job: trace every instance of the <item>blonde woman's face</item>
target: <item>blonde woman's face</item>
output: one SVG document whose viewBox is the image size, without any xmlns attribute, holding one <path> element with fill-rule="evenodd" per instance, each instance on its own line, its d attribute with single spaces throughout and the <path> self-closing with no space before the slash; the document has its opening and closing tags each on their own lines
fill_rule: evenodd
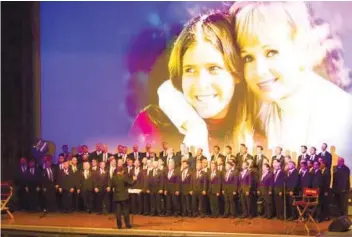
<svg viewBox="0 0 352 237">
<path fill-rule="evenodd" d="M 275 26 L 268 31 L 257 37 L 257 40 L 248 40 L 249 44 L 244 44 L 241 48 L 241 55 L 244 65 L 244 77 L 251 90 L 257 94 L 262 99 L 276 102 L 291 95 L 303 85 L 302 75 L 301 77 L 299 73 L 301 69 L 298 49 L 291 38 L 288 27 L 282 26 Z"/>
<path fill-rule="evenodd" d="M 183 56 L 182 89 L 187 100 L 199 114 L 203 118 L 211 118 L 216 119 L 225 117 L 228 111 L 230 103 L 234 93 L 235 85 L 234 79 L 225 67 L 222 55 L 212 44 L 205 42 L 195 44 L 188 49 Z"/>
</svg>

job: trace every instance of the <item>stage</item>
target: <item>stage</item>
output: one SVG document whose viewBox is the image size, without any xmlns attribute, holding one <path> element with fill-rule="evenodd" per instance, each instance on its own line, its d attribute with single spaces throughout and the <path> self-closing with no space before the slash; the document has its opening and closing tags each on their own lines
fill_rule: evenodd
<svg viewBox="0 0 352 237">
<path fill-rule="evenodd" d="M 55 213 L 50 213 L 43 217 L 41 213 L 31 213 L 15 212 L 15 220 L 10 220 L 6 215 L 2 215 L 2 223 L 1 228 L 2 232 L 2 236 L 56 236 L 60 235 L 83 236 L 113 236 L 194 236 L 235 236 L 239 237 L 254 236 L 281 236 L 285 235 L 285 230 L 289 232 L 289 236 L 298 236 L 306 235 L 303 225 L 299 225 L 294 233 L 290 233 L 295 222 L 290 221 L 270 220 L 259 218 L 255 218 L 250 220 L 230 219 L 216 218 L 189 218 L 159 217 L 153 217 L 137 215 L 132 216 L 133 229 L 117 229 L 115 220 L 111 214 L 105 216 L 103 215 L 80 213 L 67 214 Z M 326 231 L 330 222 L 318 223 L 322 234 Z M 316 236 L 316 232 L 312 231 L 311 235 Z"/>
</svg>

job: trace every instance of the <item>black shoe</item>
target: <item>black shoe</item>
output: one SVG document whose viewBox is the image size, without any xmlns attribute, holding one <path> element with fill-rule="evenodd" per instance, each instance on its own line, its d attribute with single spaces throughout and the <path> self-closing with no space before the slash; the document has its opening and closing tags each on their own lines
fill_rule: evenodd
<svg viewBox="0 0 352 237">
<path fill-rule="evenodd" d="M 117 226 L 118 229 L 121 229 L 123 227 L 121 226 Z"/>
<path fill-rule="evenodd" d="M 131 229 L 133 227 L 130 225 L 126 225 L 126 228 Z"/>
</svg>

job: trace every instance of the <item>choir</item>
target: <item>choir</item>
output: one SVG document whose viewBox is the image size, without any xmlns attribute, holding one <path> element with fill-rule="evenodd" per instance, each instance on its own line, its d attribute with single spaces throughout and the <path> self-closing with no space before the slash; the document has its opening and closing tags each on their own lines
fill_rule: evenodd
<svg viewBox="0 0 352 237">
<path fill-rule="evenodd" d="M 304 188 L 320 188 L 319 205 L 314 215 L 317 221 L 327 220 L 332 214 L 329 209 L 330 203 L 336 203 L 338 212 L 336 215 L 347 215 L 347 201 L 350 189 L 350 170 L 344 163 L 344 158 L 338 158 L 338 164 L 331 168 L 332 156 L 327 150 L 327 145 L 323 143 L 321 152 L 317 154 L 314 146 L 307 155 L 307 146 L 302 146 L 297 165 L 289 156 L 284 155 L 281 147 L 277 147 L 271 161 L 264 155 L 262 146 L 257 146 L 255 156 L 250 155 L 245 144 L 241 144 L 240 152 L 234 155 L 231 146 L 226 146 L 224 154 L 220 153 L 220 147 L 215 146 L 210 161 L 205 157 L 199 148 L 194 156 L 183 143 L 177 153 L 164 142 L 160 153 L 156 154 L 151 145 L 147 144 L 145 152 L 140 152 L 135 144 L 131 153 L 127 153 L 127 147 L 120 145 L 116 154 L 109 153 L 105 145 L 97 144 L 95 151 L 89 153 L 87 146 L 79 147 L 77 154 L 72 155 L 65 150 L 58 156 L 58 164 L 54 165 L 50 155 L 44 157 L 41 164 L 37 164 L 32 160 L 21 158 L 15 181 L 19 201 L 18 208 L 22 210 L 51 212 L 60 211 L 67 213 L 78 211 L 96 212 L 101 215 L 116 211 L 118 229 L 122 226 L 121 215 L 124 215 L 126 227 L 132 228 L 129 219 L 129 213 L 152 216 L 176 216 L 222 218 L 250 218 L 259 216 L 270 219 L 275 217 L 282 220 L 285 213 L 288 220 L 294 220 L 298 217 L 296 209 L 293 205 L 294 196 L 301 195 Z"/>
</svg>

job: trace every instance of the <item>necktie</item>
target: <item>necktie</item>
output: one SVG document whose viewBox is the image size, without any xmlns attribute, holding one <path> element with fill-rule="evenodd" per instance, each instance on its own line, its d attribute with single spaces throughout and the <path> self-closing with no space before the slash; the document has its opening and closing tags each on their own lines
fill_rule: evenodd
<svg viewBox="0 0 352 237">
<path fill-rule="evenodd" d="M 87 179 L 87 171 L 85 169 L 84 174 L 85 179 Z"/>
<path fill-rule="evenodd" d="M 47 170 L 49 180 L 53 181 L 52 180 L 52 178 L 51 171 L 48 167 Z"/>
<path fill-rule="evenodd" d="M 34 170 L 35 169 L 31 168 L 31 174 L 34 175 Z"/>
<path fill-rule="evenodd" d="M 198 179 L 200 175 L 200 171 L 198 171 L 197 174 L 197 179 Z"/>
<path fill-rule="evenodd" d="M 278 175 L 280 171 L 281 170 L 278 170 L 275 175 L 275 180 L 274 181 L 276 182 Z"/>
<path fill-rule="evenodd" d="M 227 173 L 226 181 L 228 181 L 230 173 L 230 169 Z"/>
<path fill-rule="evenodd" d="M 213 170 L 212 175 L 212 180 L 215 176 L 216 174 Z"/>
<path fill-rule="evenodd" d="M 154 169 L 153 172 L 153 177 L 157 176 L 156 175 L 156 169 Z"/>
<path fill-rule="evenodd" d="M 25 170 L 25 167 L 23 165 L 22 167 L 22 171 L 24 174 Z"/>
</svg>

